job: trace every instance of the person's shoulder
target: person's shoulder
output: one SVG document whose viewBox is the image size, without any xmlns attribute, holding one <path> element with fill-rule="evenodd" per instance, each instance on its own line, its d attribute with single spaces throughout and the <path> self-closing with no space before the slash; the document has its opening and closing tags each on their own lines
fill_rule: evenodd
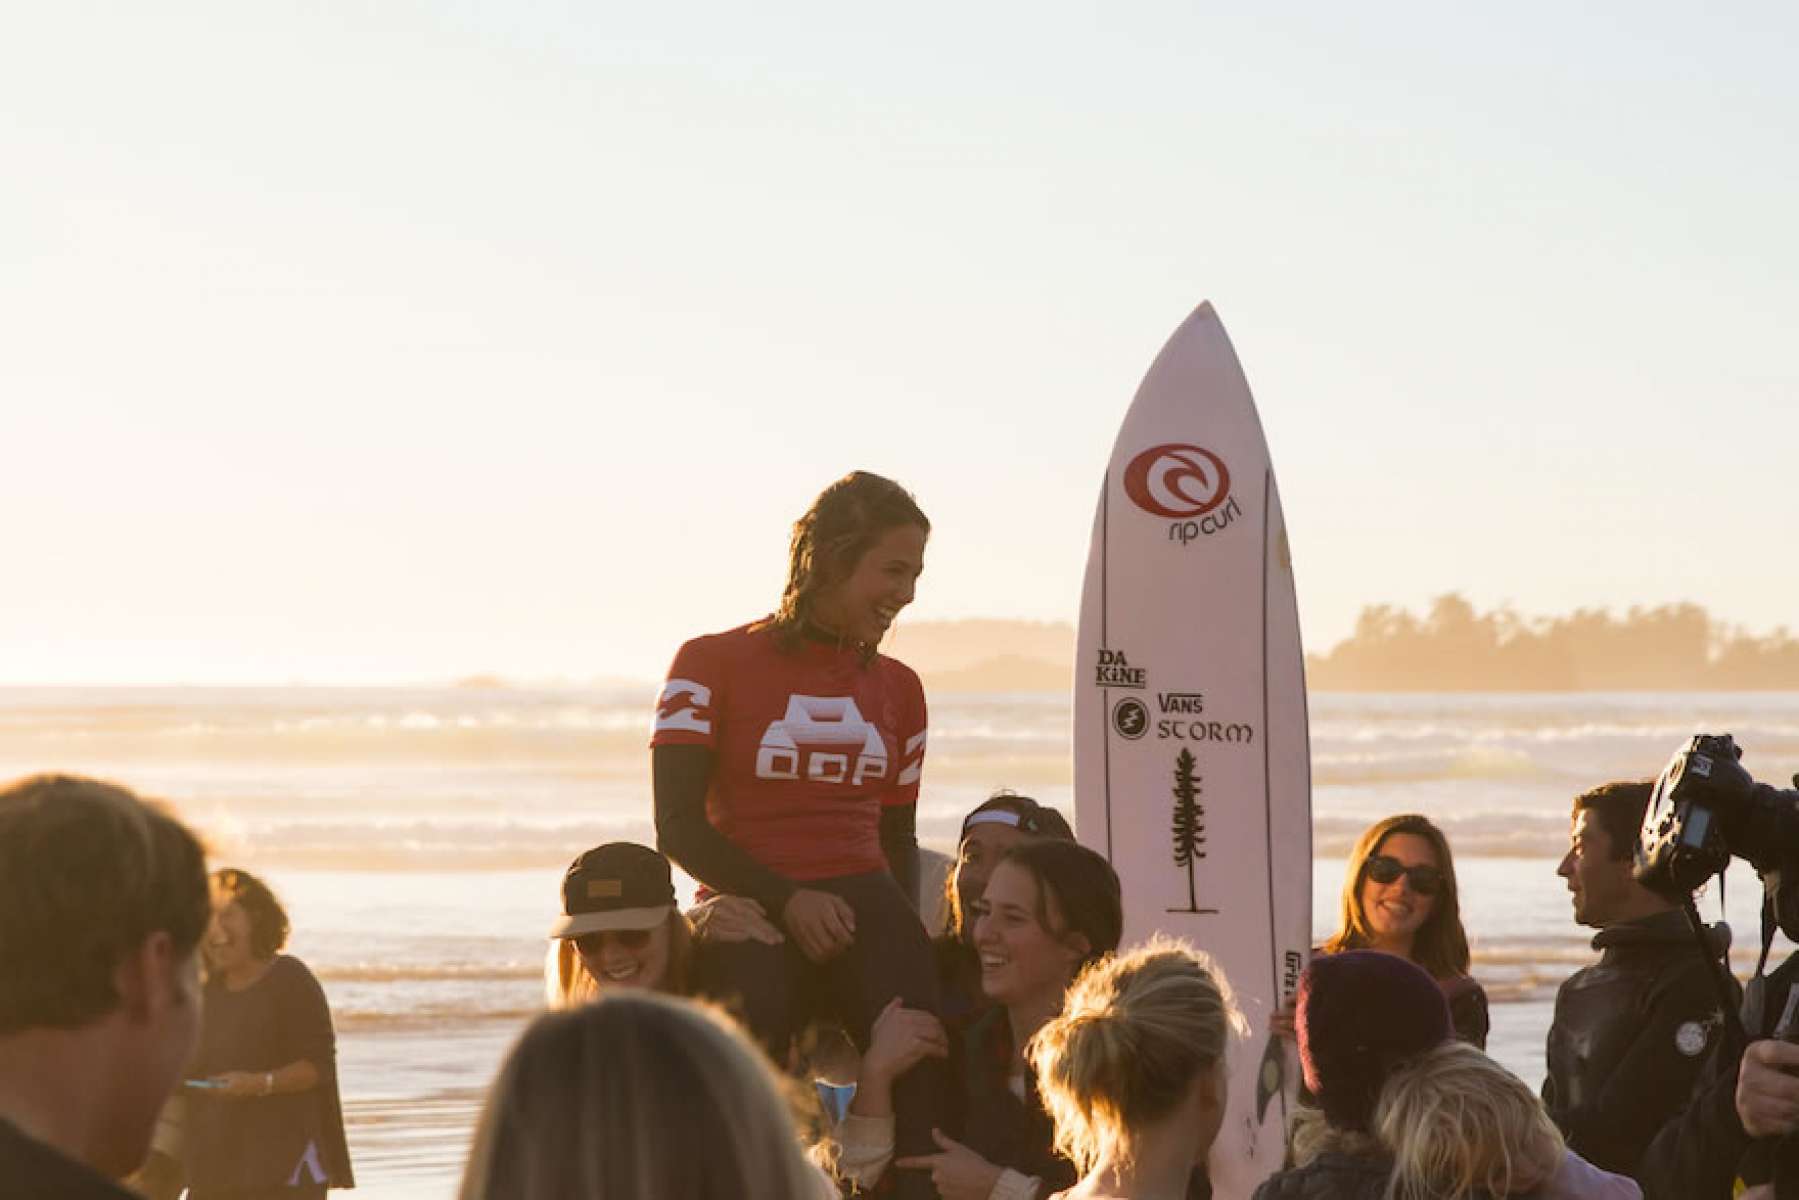
<svg viewBox="0 0 1799 1200">
<path fill-rule="evenodd" d="M 0 1195 L 50 1198 L 54 1200 L 132 1200 L 132 1194 L 93 1169 L 28 1136 L 4 1119 L 0 1119 Z"/>
<path fill-rule="evenodd" d="M 1459 1001 L 1478 999 L 1483 1002 L 1487 997 L 1484 988 L 1473 975 L 1464 973 L 1441 978 L 1436 981 L 1448 1001 L 1453 1004 Z"/>
<path fill-rule="evenodd" d="M 1604 1170 L 1590 1163 L 1572 1150 L 1566 1150 L 1555 1174 L 1533 1195 L 1539 1200 L 1642 1200 L 1641 1187 L 1629 1177 Z"/>
<path fill-rule="evenodd" d="M 681 646 L 678 657 L 696 654 L 713 656 L 748 653 L 763 647 L 772 647 L 775 639 L 775 628 L 768 619 L 764 618 L 725 630 L 698 635 L 689 639 Z"/>
<path fill-rule="evenodd" d="M 684 681 L 712 687 L 749 669 L 779 653 L 774 628 L 765 621 L 756 621 L 723 631 L 699 635 L 684 642 L 676 653 L 668 673 L 670 684 Z"/>
<path fill-rule="evenodd" d="M 322 986 L 314 972 L 301 959 L 289 954 L 277 954 L 271 965 L 269 975 L 271 980 L 286 988 L 300 989 L 322 993 Z"/>
<path fill-rule="evenodd" d="M 874 659 L 875 667 L 901 686 L 917 692 L 922 696 L 923 690 L 922 682 L 916 671 L 904 662 L 883 652 L 877 652 Z"/>
<path fill-rule="evenodd" d="M 1253 1200 L 1342 1200 L 1380 1197 L 1385 1189 L 1390 1168 L 1383 1162 L 1336 1152 L 1325 1152 L 1307 1164 L 1277 1173 L 1264 1182 L 1253 1194 Z"/>
</svg>

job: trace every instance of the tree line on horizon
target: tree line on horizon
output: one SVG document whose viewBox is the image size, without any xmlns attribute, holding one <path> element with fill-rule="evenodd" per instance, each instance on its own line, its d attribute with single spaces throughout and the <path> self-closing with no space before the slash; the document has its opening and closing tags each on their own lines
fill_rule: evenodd
<svg viewBox="0 0 1799 1200">
<path fill-rule="evenodd" d="M 1437 597 L 1422 617 L 1394 605 L 1372 605 L 1362 609 L 1353 635 L 1322 655 L 1307 654 L 1308 686 L 1317 691 L 1799 690 L 1799 641 L 1783 626 L 1761 638 L 1713 619 L 1702 606 L 1690 603 L 1631 608 L 1620 618 L 1606 609 L 1581 608 L 1566 616 L 1523 617 L 1508 605 L 1483 613 L 1456 592 Z"/>
</svg>

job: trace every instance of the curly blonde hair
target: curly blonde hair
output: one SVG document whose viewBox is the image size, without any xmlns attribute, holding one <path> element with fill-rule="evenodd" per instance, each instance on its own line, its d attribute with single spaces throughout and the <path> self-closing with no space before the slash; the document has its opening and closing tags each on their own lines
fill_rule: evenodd
<svg viewBox="0 0 1799 1200">
<path fill-rule="evenodd" d="M 1183 942 L 1159 936 L 1131 953 L 1097 962 L 1078 978 L 1068 993 L 1063 1012 L 1035 1034 L 1026 1051 L 1047 1109 L 1055 1122 L 1055 1147 L 1086 1174 L 1107 1152 L 1126 1162 L 1133 1158 L 1135 1132 L 1166 1117 L 1179 1106 L 1200 1073 L 1219 1069 L 1232 1036 L 1242 1036 L 1247 1029 L 1223 974 L 1210 957 Z"/>
<path fill-rule="evenodd" d="M 1479 1194 L 1499 1198 L 1534 1192 L 1555 1174 L 1566 1151 L 1563 1138 L 1530 1088 L 1482 1052 L 1466 1044 L 1453 1041 L 1437 1047 L 1395 1073 L 1384 1086 L 1374 1117 L 1374 1133 L 1393 1158 L 1394 1168 L 1386 1200 L 1466 1200 Z"/>
</svg>

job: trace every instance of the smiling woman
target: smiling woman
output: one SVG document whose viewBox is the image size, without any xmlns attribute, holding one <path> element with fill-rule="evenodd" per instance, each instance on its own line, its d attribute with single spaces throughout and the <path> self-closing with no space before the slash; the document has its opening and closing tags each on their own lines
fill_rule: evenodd
<svg viewBox="0 0 1799 1200">
<path fill-rule="evenodd" d="M 735 1007 L 776 1063 L 789 1061 L 799 1020 L 811 1013 L 836 1017 L 866 1053 L 876 1017 L 895 1001 L 928 1013 L 938 1008 L 935 968 L 928 937 L 917 912 L 916 804 L 927 736 L 923 688 L 913 670 L 877 651 L 880 640 L 913 597 L 931 526 L 911 496 L 893 481 L 861 471 L 830 484 L 793 528 L 786 590 L 774 615 L 731 631 L 688 641 L 677 654 L 660 698 L 651 745 L 658 847 L 709 890 L 753 899 L 788 935 L 780 945 L 755 940 L 709 946 L 701 989 Z M 933 1149 L 938 1067 L 925 1062 L 894 1083 L 899 1142 L 910 1153 Z M 929 1183 L 914 1175 L 901 1182 L 901 1195 L 930 1195 Z"/>
<path fill-rule="evenodd" d="M 203 947 L 208 968 L 200 1042 L 189 1071 L 184 1140 L 191 1199 L 252 1197 L 275 1193 L 295 1199 L 323 1196 L 328 1187 L 354 1187 L 337 1084 L 335 1037 L 323 990 L 302 961 L 280 953 L 290 930 L 286 912 L 264 882 L 244 871 L 225 869 L 212 876 L 213 921 Z"/>
<path fill-rule="evenodd" d="M 868 1189 L 895 1166 L 903 1177 L 926 1170 L 943 1200 L 1023 1200 L 1076 1182 L 1075 1165 L 1057 1151 L 1054 1126 L 1027 1065 L 1027 1048 L 1035 1035 L 1062 1010 L 1064 994 L 1081 971 L 1118 948 L 1123 921 L 1120 881 L 1110 864 L 1094 851 L 1071 840 L 1043 839 L 1017 843 L 995 866 L 974 909 L 974 942 L 979 954 L 982 988 L 992 1007 L 950 1037 L 899 1012 L 883 1014 L 839 1139 L 843 1148 L 840 1171 Z M 901 1064 L 931 1057 L 948 1057 L 953 1081 L 943 1129 L 931 1153 L 894 1156 L 893 1124 L 886 1085 Z"/>
<path fill-rule="evenodd" d="M 641 988 L 674 995 L 688 995 L 694 938 L 687 917 L 677 907 L 668 861 L 655 851 L 635 843 L 617 842 L 594 847 L 577 857 L 568 868 L 562 883 L 562 911 L 551 929 L 552 942 L 546 964 L 546 998 L 551 1008 L 565 1008 L 596 999 L 610 989 Z"/>
<path fill-rule="evenodd" d="M 1447 839 L 1439 827 L 1421 814 L 1403 814 L 1381 820 L 1363 832 L 1351 853 L 1341 902 L 1339 928 L 1322 949 L 1328 954 L 1354 949 L 1374 949 L 1405 958 L 1423 968 L 1436 980 L 1449 1003 L 1457 1037 L 1484 1050 L 1490 1025 L 1486 993 L 1470 974 L 1470 951 L 1461 920 L 1454 862 Z"/>
</svg>

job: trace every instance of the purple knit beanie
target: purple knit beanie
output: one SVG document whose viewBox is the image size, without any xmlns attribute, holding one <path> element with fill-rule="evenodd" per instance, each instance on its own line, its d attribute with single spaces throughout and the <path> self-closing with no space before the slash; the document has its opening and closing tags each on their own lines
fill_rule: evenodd
<svg viewBox="0 0 1799 1200">
<path fill-rule="evenodd" d="M 1376 951 L 1354 950 L 1315 958 L 1303 972 L 1298 986 L 1297 1017 L 1298 1043 L 1304 1080 L 1332 1125 L 1358 1131 L 1368 1130 L 1381 1088 L 1392 1071 L 1406 1061 L 1446 1041 L 1452 1032 L 1450 1013 L 1442 991 L 1426 972 L 1404 958 Z"/>
</svg>

